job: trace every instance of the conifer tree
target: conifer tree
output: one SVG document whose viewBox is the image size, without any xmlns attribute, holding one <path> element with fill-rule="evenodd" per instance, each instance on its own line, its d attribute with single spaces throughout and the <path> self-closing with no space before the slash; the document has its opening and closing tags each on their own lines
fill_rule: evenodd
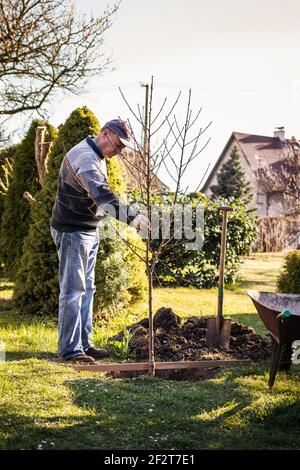
<svg viewBox="0 0 300 470">
<path fill-rule="evenodd" d="M 37 167 L 35 161 L 35 152 L 34 145 L 36 128 L 45 124 L 48 130 L 47 140 L 52 140 L 55 135 L 55 131 L 53 127 L 43 121 L 38 120 L 34 120 L 23 140 L 17 147 L 14 158 L 11 179 L 4 203 L 4 208 L 1 221 L 0 246 L 1 256 L 5 266 L 5 273 L 9 276 L 11 280 L 15 279 L 22 253 L 23 242 L 28 233 L 29 224 L 30 204 L 23 198 L 23 194 L 26 190 L 33 196 L 40 188 Z"/>
<path fill-rule="evenodd" d="M 212 194 L 212 199 L 213 199 L 219 196 L 226 198 L 232 197 L 237 199 L 240 198 L 246 206 L 253 200 L 253 194 L 250 182 L 247 179 L 241 164 L 240 155 L 238 148 L 234 146 L 228 159 L 222 166 L 217 176 L 217 185 L 211 186 Z"/>
<path fill-rule="evenodd" d="M 0 153 L 0 232 L 1 230 L 1 221 L 4 209 L 5 198 L 7 194 L 12 175 L 12 170 L 13 160 L 16 150 L 16 145 L 12 145 L 8 147 L 1 148 Z M 4 262 L 2 254 L 2 250 L 0 248 L 0 270 L 4 275 Z"/>
<path fill-rule="evenodd" d="M 11 146 L 0 149 L 0 224 L 4 208 L 4 204 L 5 198 L 7 194 L 12 174 L 12 168 L 15 152 L 16 154 L 16 145 L 11 145 Z"/>
</svg>

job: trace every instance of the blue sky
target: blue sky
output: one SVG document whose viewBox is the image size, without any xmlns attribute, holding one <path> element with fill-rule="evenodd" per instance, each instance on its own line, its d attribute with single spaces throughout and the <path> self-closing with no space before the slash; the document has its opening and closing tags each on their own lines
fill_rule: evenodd
<svg viewBox="0 0 300 470">
<path fill-rule="evenodd" d="M 144 94 L 139 82 L 146 82 L 154 75 L 157 104 L 166 95 L 171 101 L 179 90 L 186 92 L 191 86 L 193 94 L 193 109 L 203 107 L 201 122 L 203 126 L 212 120 L 212 125 L 207 135 L 212 141 L 193 165 L 185 181 L 194 190 L 208 162 L 215 163 L 232 131 L 246 132 L 272 136 L 275 126 L 285 126 L 288 138 L 294 135 L 300 138 L 300 64 L 299 55 L 300 33 L 300 0 L 255 0 L 249 1 L 225 0 L 122 0 L 112 26 L 105 36 L 105 47 L 108 53 L 113 55 L 115 71 L 107 73 L 90 81 L 87 94 L 79 97 L 70 96 L 62 102 L 54 101 L 50 113 L 50 120 L 56 125 L 61 124 L 74 108 L 85 104 L 95 112 L 101 123 L 119 115 L 125 118 L 129 116 L 118 90 L 120 85 L 132 104 L 142 103 Z M 83 13 L 101 14 L 106 5 L 112 5 L 113 1 L 89 0 L 75 0 L 75 5 Z M 179 119 L 184 110 L 183 106 L 178 106 Z M 161 175 L 169 182 L 167 175 Z"/>
</svg>

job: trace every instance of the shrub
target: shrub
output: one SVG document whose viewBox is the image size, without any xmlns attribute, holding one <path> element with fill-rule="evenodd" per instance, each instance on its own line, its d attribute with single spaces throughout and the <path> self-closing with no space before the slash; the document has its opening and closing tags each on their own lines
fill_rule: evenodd
<svg viewBox="0 0 300 470">
<path fill-rule="evenodd" d="M 287 293 L 300 294 L 300 250 L 295 250 L 297 251 L 292 251 L 287 254 L 284 259 L 283 266 L 277 279 L 277 292 Z"/>
<path fill-rule="evenodd" d="M 162 285 L 194 285 L 199 288 L 216 286 L 218 279 L 218 275 L 220 252 L 221 230 L 222 214 L 219 207 L 224 204 L 229 205 L 234 209 L 228 215 L 227 245 L 225 263 L 225 282 L 229 284 L 234 282 L 237 278 L 241 262 L 241 257 L 249 252 L 251 246 L 256 236 L 256 219 L 252 212 L 248 212 L 247 208 L 241 200 L 232 198 L 226 199 L 218 197 L 214 200 L 210 200 L 200 193 L 191 193 L 187 195 L 181 195 L 178 202 L 182 204 L 190 204 L 195 207 L 198 202 L 204 205 L 204 242 L 201 249 L 187 250 L 185 246 L 186 240 L 178 240 L 174 239 L 167 243 L 160 256 L 160 260 L 156 266 L 156 277 Z M 171 204 L 174 194 L 170 193 L 160 195 L 156 193 L 153 197 L 151 202 L 157 204 Z M 131 198 L 136 201 L 139 199 L 137 192 L 131 192 Z M 152 244 L 154 251 L 161 240 L 153 240 Z M 196 220 L 194 211 L 193 216 L 193 230 L 195 231 Z"/>
</svg>

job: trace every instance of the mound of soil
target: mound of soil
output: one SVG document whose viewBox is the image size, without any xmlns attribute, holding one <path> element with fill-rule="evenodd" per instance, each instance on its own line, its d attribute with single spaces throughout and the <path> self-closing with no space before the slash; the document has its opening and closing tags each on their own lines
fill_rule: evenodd
<svg viewBox="0 0 300 470">
<path fill-rule="evenodd" d="M 230 350 L 225 351 L 221 346 L 217 348 L 208 348 L 206 344 L 207 338 L 207 321 L 209 317 L 191 317 L 182 325 L 180 319 L 170 308 L 161 307 L 156 313 L 153 320 L 154 328 L 155 361 L 194 361 L 214 359 L 248 359 L 255 361 L 269 359 L 271 352 L 271 344 L 260 336 L 250 327 L 232 321 L 231 326 Z M 128 327 L 129 331 L 134 333 L 129 343 L 130 349 L 134 353 L 136 361 L 148 361 L 149 322 L 147 317 L 139 322 Z M 193 380 L 213 376 L 217 369 L 215 367 L 206 371 L 193 369 L 187 370 L 157 370 L 155 375 L 167 378 Z M 120 333 L 110 339 L 122 341 L 124 332 Z M 137 373 L 122 373 L 122 376 L 133 376 Z"/>
</svg>

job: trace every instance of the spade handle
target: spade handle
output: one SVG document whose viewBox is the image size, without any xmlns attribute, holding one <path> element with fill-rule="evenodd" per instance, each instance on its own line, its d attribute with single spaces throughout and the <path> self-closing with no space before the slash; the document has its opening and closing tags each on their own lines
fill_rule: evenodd
<svg viewBox="0 0 300 470">
<path fill-rule="evenodd" d="M 223 320 L 223 308 L 224 286 L 224 282 L 225 260 L 226 247 L 227 229 L 227 212 L 234 210 L 228 206 L 221 206 L 220 209 L 222 212 L 222 219 L 221 242 L 220 256 L 219 273 L 218 297 L 217 328 L 219 332 L 221 327 Z"/>
</svg>

